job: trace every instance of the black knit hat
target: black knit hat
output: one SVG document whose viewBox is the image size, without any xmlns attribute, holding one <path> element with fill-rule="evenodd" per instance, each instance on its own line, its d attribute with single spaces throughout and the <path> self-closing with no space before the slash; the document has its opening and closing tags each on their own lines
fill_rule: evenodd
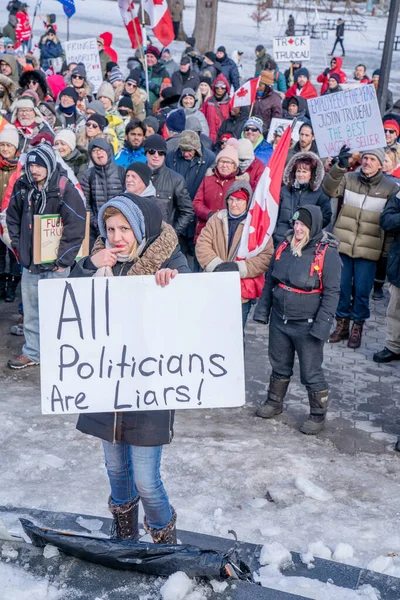
<svg viewBox="0 0 400 600">
<path fill-rule="evenodd" d="M 203 76 L 200 79 L 200 83 L 207 83 L 210 87 L 211 89 L 212 83 L 212 79 L 211 77 Z"/>
<path fill-rule="evenodd" d="M 103 116 L 96 113 L 94 113 L 88 117 L 87 122 L 92 121 L 96 122 L 99 126 L 102 132 L 106 128 L 108 124 L 108 120 Z"/>
<path fill-rule="evenodd" d="M 265 49 L 263 45 L 260 44 L 256 46 L 255 51 L 260 52 Z"/>
<path fill-rule="evenodd" d="M 214 52 L 210 51 L 206 52 L 203 56 L 214 62 L 216 61 L 216 56 Z"/>
<path fill-rule="evenodd" d="M 66 96 L 70 97 L 75 101 L 73 102 L 77 103 L 79 99 L 79 97 L 78 93 L 74 87 L 67 87 L 59 93 L 59 99 L 61 99 L 61 97 Z"/>
<path fill-rule="evenodd" d="M 222 52 L 226 54 L 226 50 L 225 46 L 220 46 L 217 48 L 217 52 Z"/>
<path fill-rule="evenodd" d="M 294 213 L 292 218 L 293 222 L 297 220 L 301 221 L 309 230 L 311 230 L 312 224 L 312 216 L 308 209 L 304 208 L 300 208 Z"/>
<path fill-rule="evenodd" d="M 145 153 L 149 150 L 154 150 L 158 151 L 167 152 L 167 146 L 166 142 L 163 137 L 157 134 L 156 134 L 149 136 L 146 140 L 144 145 L 144 149 Z"/>
<path fill-rule="evenodd" d="M 192 63 L 191 62 L 190 58 L 187 56 L 183 56 L 180 61 L 180 65 L 184 65 Z"/>
<path fill-rule="evenodd" d="M 151 179 L 152 171 L 148 166 L 147 163 L 139 162 L 134 162 L 127 168 L 127 172 L 129 171 L 133 171 L 137 173 L 143 182 L 146 186 L 146 188 L 149 184 Z"/>
<path fill-rule="evenodd" d="M 107 73 L 113 71 L 111 70 L 115 67 L 119 68 L 118 62 L 110 61 L 106 63 L 106 71 Z"/>
<path fill-rule="evenodd" d="M 119 101 L 118 104 L 118 108 L 124 107 L 129 109 L 133 111 L 133 104 L 132 99 L 128 96 L 122 96 Z"/>
<path fill-rule="evenodd" d="M 186 38 L 186 43 L 190 45 L 192 47 L 194 47 L 196 42 L 195 37 L 191 36 L 190 36 Z"/>
</svg>

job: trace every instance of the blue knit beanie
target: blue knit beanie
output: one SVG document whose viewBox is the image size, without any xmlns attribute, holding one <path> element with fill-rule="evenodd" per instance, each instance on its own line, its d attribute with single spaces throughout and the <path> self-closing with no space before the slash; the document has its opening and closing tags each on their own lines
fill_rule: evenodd
<svg viewBox="0 0 400 600">
<path fill-rule="evenodd" d="M 301 68 L 297 69 L 294 74 L 295 81 L 297 82 L 298 78 L 302 75 L 306 76 L 308 80 L 310 78 L 308 69 L 304 67 Z"/>
<path fill-rule="evenodd" d="M 258 117 L 256 117 L 252 116 L 246 120 L 244 127 L 244 129 L 247 127 L 252 127 L 256 128 L 261 132 L 259 133 L 263 133 L 263 129 L 264 125 L 263 120 Z"/>
<path fill-rule="evenodd" d="M 180 133 L 184 131 L 186 123 L 186 117 L 185 113 L 183 109 L 176 109 L 178 110 L 171 111 L 168 115 L 166 121 L 167 128 L 171 131 L 176 133 Z"/>
<path fill-rule="evenodd" d="M 101 237 L 103 238 L 107 238 L 106 228 L 103 219 L 104 212 L 109 207 L 114 207 L 120 211 L 129 223 L 132 229 L 139 246 L 141 244 L 145 236 L 145 220 L 143 214 L 137 205 L 128 198 L 124 196 L 116 196 L 102 206 L 98 214 L 98 225 Z"/>
</svg>

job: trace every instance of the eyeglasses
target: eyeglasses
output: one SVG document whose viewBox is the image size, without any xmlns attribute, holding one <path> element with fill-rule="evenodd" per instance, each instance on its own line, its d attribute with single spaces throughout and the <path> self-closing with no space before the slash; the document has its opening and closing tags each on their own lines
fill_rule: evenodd
<svg viewBox="0 0 400 600">
<path fill-rule="evenodd" d="M 384 129 L 384 133 L 396 134 L 398 133 L 394 130 L 390 129 Z"/>
<path fill-rule="evenodd" d="M 29 113 L 34 112 L 34 109 L 32 108 L 33 109 L 18 108 L 18 112 L 20 112 L 22 114 L 31 114 Z"/>
<path fill-rule="evenodd" d="M 246 200 L 237 198 L 229 198 L 227 201 L 227 203 L 232 205 L 233 204 L 241 204 L 242 202 L 246 202 Z"/>
<path fill-rule="evenodd" d="M 14 45 L 7 45 L 6 48 L 9 49 L 14 49 Z"/>
<path fill-rule="evenodd" d="M 99 125 L 95 123 L 91 122 L 87 123 L 86 122 L 86 127 L 90 128 L 94 128 L 95 129 L 99 128 Z"/>
<path fill-rule="evenodd" d="M 79 75 L 72 75 L 72 79 L 75 79 L 84 80 L 84 77 Z"/>
<path fill-rule="evenodd" d="M 230 166 L 234 165 L 233 161 L 227 160 L 221 160 L 221 158 L 218 162 L 218 165 L 226 166 Z"/>
<path fill-rule="evenodd" d="M 152 149 L 150 149 L 146 151 L 146 153 L 152 155 L 150 156 L 157 155 L 163 157 L 167 156 L 165 151 L 160 151 Z"/>
<path fill-rule="evenodd" d="M 253 133 L 260 131 L 256 128 L 252 127 L 246 127 L 244 131 L 247 132 L 255 132 Z"/>
</svg>

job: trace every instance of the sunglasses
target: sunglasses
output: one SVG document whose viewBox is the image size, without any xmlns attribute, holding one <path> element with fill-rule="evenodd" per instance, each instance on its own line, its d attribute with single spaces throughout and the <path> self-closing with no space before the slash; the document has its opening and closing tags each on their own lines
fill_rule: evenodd
<svg viewBox="0 0 400 600">
<path fill-rule="evenodd" d="M 127 83 L 126 81 L 126 85 L 130 87 L 137 87 L 137 83 L 135 82 L 128 81 Z"/>
<path fill-rule="evenodd" d="M 226 86 L 224 85 L 217 85 L 216 84 L 215 89 L 226 89 Z"/>
<path fill-rule="evenodd" d="M 152 155 L 156 155 L 164 157 L 166 156 L 166 152 L 164 151 L 160 151 L 152 149 L 150 149 L 146 151 L 146 153 Z"/>
<path fill-rule="evenodd" d="M 253 133 L 260 131 L 256 128 L 252 127 L 246 127 L 244 131 L 247 132 L 255 132 Z"/>
<path fill-rule="evenodd" d="M 95 123 L 91 122 L 87 123 L 86 122 L 86 127 L 90 128 L 94 128 L 95 129 L 99 128 L 99 125 Z"/>
<path fill-rule="evenodd" d="M 14 49 L 14 45 L 7 45 L 6 48 L 9 49 Z"/>
<path fill-rule="evenodd" d="M 394 130 L 390 129 L 384 129 L 384 133 L 396 134 L 398 133 Z"/>
<path fill-rule="evenodd" d="M 72 79 L 75 79 L 84 80 L 84 77 L 79 75 L 74 75 L 73 74 Z"/>
</svg>

